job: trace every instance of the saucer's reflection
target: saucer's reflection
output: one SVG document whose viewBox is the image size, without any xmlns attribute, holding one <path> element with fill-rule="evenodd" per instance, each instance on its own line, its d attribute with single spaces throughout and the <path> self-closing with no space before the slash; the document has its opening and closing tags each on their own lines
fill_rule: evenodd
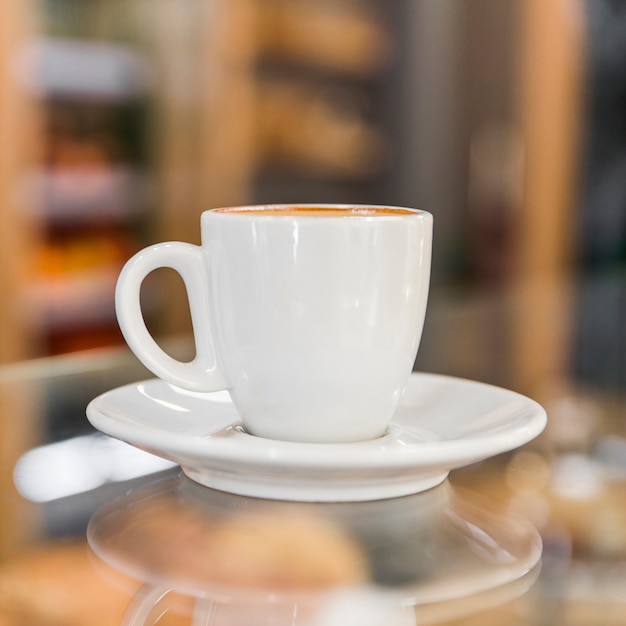
<svg viewBox="0 0 626 626">
<path fill-rule="evenodd" d="M 362 626 L 406 626 L 418 623 L 433 623 L 449 616 L 507 600 L 526 591 L 535 580 L 541 553 L 541 542 L 537 531 L 525 520 L 495 512 L 485 500 L 452 487 L 448 482 L 414 496 L 371 502 L 313 504 L 261 500 L 214 491 L 194 483 L 182 475 L 128 495 L 101 508 L 91 520 L 87 534 L 93 552 L 111 566 L 146 584 L 133 600 L 126 617 L 126 625 L 153 624 L 166 609 L 189 615 L 193 626 L 254 624 L 260 626 L 325 626 L 358 624 Z"/>
</svg>

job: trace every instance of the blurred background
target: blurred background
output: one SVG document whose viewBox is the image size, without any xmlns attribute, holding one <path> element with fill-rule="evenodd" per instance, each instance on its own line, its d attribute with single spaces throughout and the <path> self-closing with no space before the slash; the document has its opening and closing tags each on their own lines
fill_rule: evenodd
<svg viewBox="0 0 626 626">
<path fill-rule="evenodd" d="M 494 383 L 531 395 L 547 407 L 550 422 L 544 435 L 528 448 L 483 465 L 455 474 L 455 481 L 475 486 L 534 521 L 544 537 L 544 574 L 551 582 L 550 593 L 574 604 L 560 622 L 549 612 L 502 614 L 485 623 L 624 624 L 623 591 L 610 597 L 622 607 L 608 614 L 610 586 L 591 581 L 598 562 L 605 581 L 624 581 L 626 557 L 626 5 L 626 0 L 1 0 L 0 5 L 0 366 L 0 558 L 39 536 L 79 534 L 107 488 L 134 475 L 163 468 L 124 454 L 103 440 L 95 447 L 83 409 L 97 392 L 148 375 L 124 349 L 112 307 L 115 282 L 124 260 L 146 245 L 170 239 L 199 242 L 199 215 L 208 208 L 248 203 L 309 202 L 373 203 L 424 208 L 435 216 L 433 274 L 427 321 L 415 368 Z M 190 344 L 189 316 L 180 278 L 163 270 L 144 284 L 144 304 L 153 333 L 183 353 Z M 101 475 L 90 476 L 81 461 L 97 453 Z M 35 523 L 22 499 L 45 504 Z M 23 467 L 32 461 L 17 494 L 15 467 Z M 594 614 L 579 611 L 580 599 L 594 603 Z M 42 467 L 27 450 L 46 450 Z"/>
<path fill-rule="evenodd" d="M 626 157 L 624 119 L 626 8 L 621 0 L 394 0 L 184 0 L 6 0 L 0 9 L 0 153 L 0 272 L 0 364 L 121 344 L 111 298 L 118 269 L 131 254 L 150 243 L 171 239 L 199 240 L 199 214 L 208 207 L 263 202 L 347 202 L 415 206 L 433 212 L 436 222 L 432 298 L 417 368 L 475 377 L 530 392 L 564 384 L 572 376 L 595 387 L 618 392 L 626 382 L 626 337 L 623 326 L 626 237 Z M 179 299 L 163 296 L 183 286 L 164 270 L 143 294 L 155 334 L 182 337 L 189 333 L 188 312 Z"/>
</svg>

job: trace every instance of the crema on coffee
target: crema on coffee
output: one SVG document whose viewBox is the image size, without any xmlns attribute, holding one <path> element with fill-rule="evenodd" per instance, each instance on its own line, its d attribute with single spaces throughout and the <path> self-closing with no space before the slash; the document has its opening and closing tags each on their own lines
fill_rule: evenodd
<svg viewBox="0 0 626 626">
<path fill-rule="evenodd" d="M 420 212 L 401 208 L 369 206 L 327 206 L 314 205 L 308 206 L 286 205 L 263 205 L 252 207 L 238 207 L 214 209 L 213 213 L 236 214 L 248 214 L 293 217 L 368 217 L 391 216 L 406 216 Z"/>
</svg>

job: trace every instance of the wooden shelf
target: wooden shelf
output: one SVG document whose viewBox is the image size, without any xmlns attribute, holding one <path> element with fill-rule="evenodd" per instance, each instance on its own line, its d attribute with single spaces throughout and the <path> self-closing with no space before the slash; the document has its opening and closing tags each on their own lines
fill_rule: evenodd
<svg viewBox="0 0 626 626">
<path fill-rule="evenodd" d="M 518 123 L 523 137 L 524 173 L 522 200 L 515 229 L 516 268 L 514 285 L 520 305 L 513 323 L 513 348 L 515 373 L 519 388 L 540 398 L 551 384 L 561 384 L 568 374 L 569 351 L 571 344 L 571 285 L 576 183 L 581 147 L 583 56 L 585 50 L 584 7 L 581 1 L 549 2 L 542 0 L 518 0 L 519 24 Z"/>
<path fill-rule="evenodd" d="M 15 70 L 15 60 L 33 32 L 32 17 L 29 4 L 20 0 L 6 0 L 0 4 L 0 96 L 0 209 L 0 233 L 2 237 L 0 248 L 0 300 L 3 304 L 0 308 L 0 363 L 15 361 L 31 356 L 30 330 L 17 304 L 25 279 L 20 260 L 28 257 L 38 238 L 37 225 L 27 218 L 15 185 L 36 160 L 38 155 L 39 119 L 36 108 L 29 100 L 18 80 Z"/>
</svg>

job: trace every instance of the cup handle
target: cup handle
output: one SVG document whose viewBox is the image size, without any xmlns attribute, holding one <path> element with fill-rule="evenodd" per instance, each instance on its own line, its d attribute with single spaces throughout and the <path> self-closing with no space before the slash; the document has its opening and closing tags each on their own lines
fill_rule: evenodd
<svg viewBox="0 0 626 626">
<path fill-rule="evenodd" d="M 188 390 L 200 392 L 209 392 L 227 389 L 229 385 L 219 365 L 206 313 L 210 310 L 209 285 L 203 250 L 200 246 L 179 242 L 166 242 L 149 247 L 139 252 L 126 263 L 117 281 L 115 303 L 118 322 L 125 340 L 140 361 L 157 376 L 170 383 Z M 191 362 L 185 363 L 172 358 L 158 345 L 147 329 L 141 308 L 140 295 L 141 284 L 148 274 L 159 268 L 172 268 L 181 275 L 187 291 L 197 356 Z"/>
</svg>

